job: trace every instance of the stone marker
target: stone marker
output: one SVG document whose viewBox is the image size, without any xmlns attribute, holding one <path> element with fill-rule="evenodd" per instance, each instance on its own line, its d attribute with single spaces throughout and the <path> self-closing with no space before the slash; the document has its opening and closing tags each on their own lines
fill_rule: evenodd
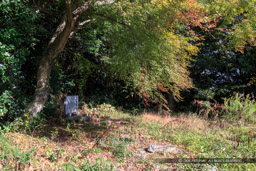
<svg viewBox="0 0 256 171">
<path fill-rule="evenodd" d="M 67 117 L 72 117 L 72 114 L 76 112 L 78 109 L 78 99 L 79 99 L 77 95 L 73 96 L 66 96 L 64 99 L 64 116 Z"/>
</svg>

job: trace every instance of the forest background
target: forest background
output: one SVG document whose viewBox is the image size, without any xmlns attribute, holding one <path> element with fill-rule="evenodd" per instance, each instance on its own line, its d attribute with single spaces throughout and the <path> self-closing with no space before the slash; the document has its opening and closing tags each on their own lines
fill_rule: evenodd
<svg viewBox="0 0 256 171">
<path fill-rule="evenodd" d="M 127 0 L 89 0 L 57 0 L 53 1 L 41 0 L 1 0 L 0 5 L 0 117 L 2 128 L 20 119 L 25 123 L 35 126 L 37 118 L 48 120 L 60 117 L 62 113 L 61 106 L 63 97 L 67 95 L 79 95 L 79 108 L 94 108 L 103 104 L 108 104 L 121 111 L 127 111 L 135 116 L 143 112 L 154 112 L 160 115 L 175 115 L 179 113 L 196 113 L 209 119 L 225 117 L 229 119 L 244 119 L 249 122 L 254 120 L 256 108 L 255 104 L 256 60 L 255 56 L 256 18 L 256 0 Z"/>
<path fill-rule="evenodd" d="M 35 112 L 40 112 L 45 104 L 44 114 L 52 114 L 56 113 L 58 97 L 65 94 L 74 95 L 79 95 L 80 100 L 93 106 L 104 102 L 126 109 L 156 109 L 155 106 L 164 106 L 165 110 L 192 110 L 191 102 L 195 99 L 200 100 L 223 103 L 223 98 L 232 96 L 237 92 L 254 97 L 255 89 L 255 61 L 254 57 L 255 47 L 255 1 L 196 1 L 191 0 L 187 1 L 102 1 L 107 4 L 96 4 L 100 2 L 90 2 L 93 5 L 78 16 L 72 13 L 74 23 L 67 36 L 61 40 L 63 45 L 49 61 L 50 66 L 40 65 L 49 51 L 60 46 L 56 43 L 51 44 L 58 32 L 59 26 L 64 23 L 61 19 L 69 7 L 68 3 L 73 10 L 89 2 L 57 1 L 1 1 L 1 57 L 0 61 L 1 81 L 0 109 L 1 118 L 12 119 L 22 115 L 29 106 L 31 111 L 33 107 L 33 95 L 42 100 L 40 109 Z M 43 97 L 38 94 L 40 76 L 39 72 L 47 73 L 46 81 L 41 89 L 45 89 Z M 43 72 L 38 70 L 38 68 L 44 68 Z"/>
</svg>

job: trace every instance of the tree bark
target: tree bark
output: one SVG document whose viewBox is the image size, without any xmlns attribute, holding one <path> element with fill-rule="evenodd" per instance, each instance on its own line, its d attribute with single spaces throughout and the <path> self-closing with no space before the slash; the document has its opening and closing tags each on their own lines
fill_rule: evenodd
<svg viewBox="0 0 256 171">
<path fill-rule="evenodd" d="M 78 22 L 79 17 L 88 9 L 90 5 L 94 7 L 108 5 L 113 3 L 117 0 L 112 0 L 96 1 L 93 5 L 91 1 L 86 2 L 79 6 L 78 5 L 80 1 L 77 0 L 74 6 L 75 9 L 72 12 L 71 0 L 65 0 L 66 12 L 56 30 L 43 54 L 42 59 L 41 59 L 37 73 L 37 83 L 36 88 L 33 99 L 29 106 L 29 112 L 34 118 L 42 110 L 48 98 L 49 92 L 49 83 L 50 75 L 53 64 L 55 60 L 59 54 L 64 48 L 69 38 L 77 28 L 88 22 L 95 20 L 93 19 L 89 20 L 79 23 Z"/>
<path fill-rule="evenodd" d="M 38 112 L 39 113 L 42 109 L 48 98 L 49 90 L 49 79 L 52 66 L 51 61 L 48 56 L 43 56 L 43 57 L 40 62 L 37 75 L 37 85 L 34 96 L 33 100 L 30 104 L 29 108 L 29 112 L 34 118 Z"/>
<path fill-rule="evenodd" d="M 172 111 L 176 110 L 175 109 L 175 101 L 173 95 L 174 94 L 170 91 L 169 90 L 168 99 L 168 108 Z"/>
<path fill-rule="evenodd" d="M 59 53 L 63 50 L 72 31 L 74 27 L 74 21 L 72 16 L 71 5 L 70 0 L 66 0 L 66 15 L 64 16 L 55 33 L 51 39 L 47 47 L 43 53 L 43 56 L 40 62 L 39 67 L 37 73 L 37 83 L 35 92 L 33 100 L 30 104 L 29 109 L 29 113 L 34 117 L 42 110 L 48 98 L 49 92 L 49 82 L 51 70 L 54 62 Z"/>
</svg>

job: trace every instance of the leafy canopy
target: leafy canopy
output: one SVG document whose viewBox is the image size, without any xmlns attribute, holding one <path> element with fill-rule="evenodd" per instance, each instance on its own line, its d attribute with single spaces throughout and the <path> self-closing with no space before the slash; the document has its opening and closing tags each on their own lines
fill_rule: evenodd
<svg viewBox="0 0 256 171">
<path fill-rule="evenodd" d="M 91 18 L 99 19 L 101 23 L 103 18 L 112 24 L 107 28 L 109 35 L 108 42 L 110 46 L 108 53 L 104 57 L 104 61 L 110 65 L 113 75 L 124 80 L 135 89 L 136 89 L 141 96 L 156 101 L 164 101 L 161 91 L 163 92 L 172 91 L 176 100 L 182 99 L 179 92 L 193 87 L 192 81 L 189 77 L 188 67 L 190 66 L 191 57 L 196 55 L 199 50 L 198 46 L 195 42 L 203 38 L 196 34 L 191 28 L 194 27 L 199 27 L 206 32 L 212 29 L 215 29 L 224 32 L 227 36 L 229 49 L 232 48 L 241 51 L 247 43 L 255 44 L 255 0 L 232 0 L 228 1 L 224 0 L 178 0 L 180 1 L 172 0 L 130 1 L 120 0 L 110 6 L 102 8 L 95 8 L 89 12 Z M 163 89 L 159 89 L 159 84 Z"/>
<path fill-rule="evenodd" d="M 35 13 L 32 9 L 28 7 L 28 1 L 14 0 L 4 0 L 0 2 L 0 68 L 0 116 L 4 115 L 9 111 L 13 115 L 17 115 L 21 112 L 18 110 L 20 106 L 24 105 L 24 100 L 22 95 L 21 86 L 23 80 L 24 82 L 24 76 L 21 70 L 22 65 L 26 62 L 26 58 L 29 54 L 31 49 L 35 44 L 38 40 L 34 37 L 35 33 L 35 27 L 34 23 L 36 19 Z"/>
</svg>

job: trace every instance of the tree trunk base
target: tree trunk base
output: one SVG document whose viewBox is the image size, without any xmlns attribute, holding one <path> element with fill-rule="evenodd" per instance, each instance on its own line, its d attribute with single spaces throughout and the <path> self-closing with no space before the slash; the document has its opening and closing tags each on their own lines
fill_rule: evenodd
<svg viewBox="0 0 256 171">
<path fill-rule="evenodd" d="M 30 115 L 34 117 L 38 115 L 37 114 L 41 111 L 42 111 L 43 108 L 48 98 L 49 91 L 48 87 L 47 89 L 41 90 L 36 90 L 33 101 L 30 103 L 29 110 Z"/>
</svg>

